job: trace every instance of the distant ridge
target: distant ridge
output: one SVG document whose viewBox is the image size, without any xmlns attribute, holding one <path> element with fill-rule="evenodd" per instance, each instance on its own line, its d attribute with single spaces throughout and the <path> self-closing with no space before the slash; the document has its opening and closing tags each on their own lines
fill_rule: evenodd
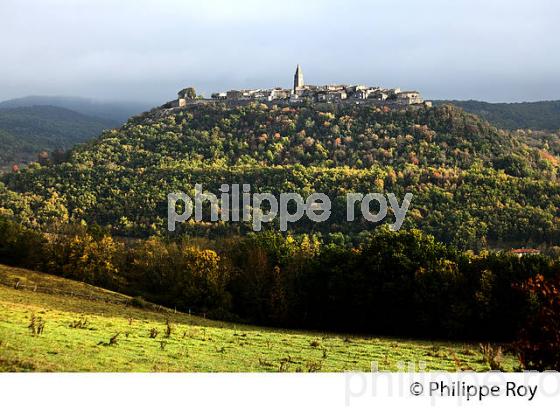
<svg viewBox="0 0 560 410">
<path fill-rule="evenodd" d="M 100 101 L 79 97 L 57 96 L 29 96 L 20 98 L 8 100 L 0 102 L 0 109 L 11 108 L 28 107 L 40 105 L 45 107 L 45 105 L 68 109 L 87 116 L 100 118 L 123 124 L 129 117 L 143 112 L 151 108 L 150 104 L 146 103 L 119 101 Z"/>
<path fill-rule="evenodd" d="M 552 101 L 527 102 L 515 103 L 490 103 L 481 101 L 471 100 L 460 101 L 458 100 L 437 100 L 432 102 L 435 105 L 452 104 L 461 108 L 468 112 L 478 115 L 482 117 L 498 127 L 511 130 L 520 129 L 547 130 L 560 130 L 560 100 Z"/>
<path fill-rule="evenodd" d="M 60 107 L 36 105 L 31 107 L 0 108 L 0 145 L 2 149 L 0 153 L 0 167 L 36 159 L 39 152 L 60 149 L 67 150 L 77 144 L 88 140 L 99 135 L 103 130 L 118 127 L 120 122 L 111 120 L 93 117 Z"/>
</svg>

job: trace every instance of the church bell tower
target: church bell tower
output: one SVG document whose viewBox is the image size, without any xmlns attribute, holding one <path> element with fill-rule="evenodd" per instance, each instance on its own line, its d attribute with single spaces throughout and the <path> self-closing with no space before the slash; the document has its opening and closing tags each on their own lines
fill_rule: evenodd
<svg viewBox="0 0 560 410">
<path fill-rule="evenodd" d="M 299 64 L 298 63 L 297 68 L 294 77 L 294 87 L 293 91 L 295 95 L 296 94 L 298 90 L 304 86 L 304 80 L 303 73 Z"/>
</svg>

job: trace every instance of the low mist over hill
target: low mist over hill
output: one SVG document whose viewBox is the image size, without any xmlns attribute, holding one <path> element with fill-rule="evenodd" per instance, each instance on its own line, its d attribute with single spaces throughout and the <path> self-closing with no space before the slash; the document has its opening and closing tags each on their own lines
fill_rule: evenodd
<svg viewBox="0 0 560 410">
<path fill-rule="evenodd" d="M 118 123 L 124 123 L 130 117 L 152 108 L 149 103 L 109 101 L 99 101 L 78 97 L 54 96 L 29 96 L 27 97 L 8 100 L 0 103 L 0 109 L 7 108 L 28 107 L 38 105 L 46 105 L 68 109 L 88 116 L 96 117 Z"/>
</svg>

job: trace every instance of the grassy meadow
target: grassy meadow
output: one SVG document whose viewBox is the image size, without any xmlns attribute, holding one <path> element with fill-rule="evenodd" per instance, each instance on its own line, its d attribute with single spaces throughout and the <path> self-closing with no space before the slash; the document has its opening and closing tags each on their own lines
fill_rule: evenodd
<svg viewBox="0 0 560 410">
<path fill-rule="evenodd" d="M 372 361 L 377 361 L 379 369 L 385 371 L 399 371 L 399 362 L 425 362 L 426 370 L 456 371 L 461 370 L 485 371 L 489 369 L 477 344 L 434 341 L 409 340 L 264 328 L 213 321 L 147 304 L 139 308 L 129 297 L 81 283 L 45 274 L 0 265 L 0 371 L 155 372 L 315 372 L 370 371 Z M 514 356 L 504 355 L 501 362 L 504 370 L 511 371 L 518 363 Z"/>
</svg>

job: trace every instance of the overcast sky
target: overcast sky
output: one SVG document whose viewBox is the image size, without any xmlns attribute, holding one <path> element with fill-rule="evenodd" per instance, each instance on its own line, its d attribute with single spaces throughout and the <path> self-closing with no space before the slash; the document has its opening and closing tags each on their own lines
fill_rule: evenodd
<svg viewBox="0 0 560 410">
<path fill-rule="evenodd" d="M 191 85 L 206 95 L 214 91 L 250 87 L 291 86 L 296 63 L 301 63 L 307 84 L 354 83 L 419 90 L 429 99 L 455 98 L 494 101 L 527 101 L 560 98 L 560 1 L 555 0 L 140 0 L 0 0 L 0 100 L 28 95 L 66 95 L 159 103 L 173 99 L 178 89 Z"/>
</svg>

